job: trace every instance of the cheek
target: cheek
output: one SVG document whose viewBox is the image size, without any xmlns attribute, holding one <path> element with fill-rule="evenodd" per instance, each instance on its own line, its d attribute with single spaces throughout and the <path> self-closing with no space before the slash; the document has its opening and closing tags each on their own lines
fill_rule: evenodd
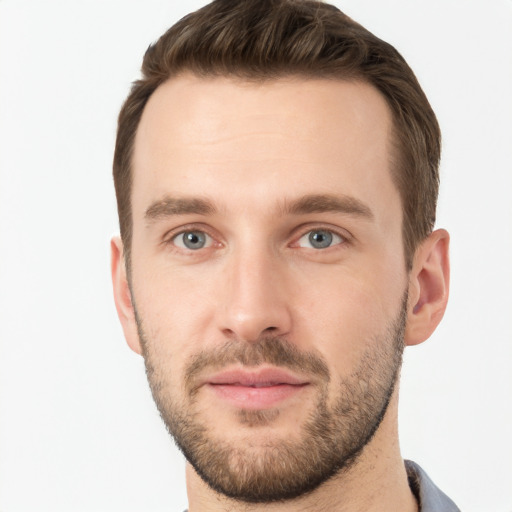
<svg viewBox="0 0 512 512">
<path fill-rule="evenodd" d="M 326 272 L 317 272 L 314 278 L 302 283 L 300 287 L 302 291 L 296 294 L 302 304 L 296 303 L 297 319 L 296 328 L 302 344 L 314 343 L 315 347 L 338 374 L 347 376 L 352 372 L 365 352 L 371 349 L 371 345 L 379 341 L 382 337 L 390 323 L 394 321 L 400 309 L 405 285 L 404 273 L 398 270 L 393 276 L 378 264 L 367 270 L 358 270 L 354 268 L 346 268 L 330 269 Z"/>
<path fill-rule="evenodd" d="M 133 290 L 138 315 L 142 322 L 145 335 L 150 345 L 150 349 L 154 360 L 162 361 L 158 364 L 178 369 L 176 365 L 182 366 L 189 356 L 200 350 L 204 343 L 206 336 L 206 330 L 212 318 L 211 312 L 214 305 L 214 292 L 208 288 L 207 281 L 201 276 L 196 276 L 192 273 L 182 273 L 152 266 L 147 268 L 140 264 L 136 273 L 134 267 Z"/>
</svg>

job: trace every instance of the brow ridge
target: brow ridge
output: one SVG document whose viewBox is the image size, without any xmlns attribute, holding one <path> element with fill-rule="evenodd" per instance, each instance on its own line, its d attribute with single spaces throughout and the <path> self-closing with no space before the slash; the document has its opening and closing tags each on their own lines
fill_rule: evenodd
<svg viewBox="0 0 512 512">
<path fill-rule="evenodd" d="M 280 213 L 282 214 L 301 215 L 314 213 L 333 212 L 343 213 L 373 219 L 373 213 L 367 205 L 358 199 L 351 196 L 327 194 L 311 194 L 289 201 L 285 200 Z M 152 203 L 145 212 L 145 218 L 149 221 L 155 221 L 172 216 L 192 214 L 205 215 L 211 215 L 217 213 L 217 208 L 211 200 L 205 198 L 183 197 L 173 197 L 167 196 Z"/>
<path fill-rule="evenodd" d="M 159 220 L 171 216 L 192 214 L 207 215 L 216 213 L 217 210 L 213 203 L 209 200 L 204 198 L 194 198 L 182 197 L 178 198 L 167 196 L 162 199 L 153 202 L 148 208 L 145 213 L 145 218 L 150 221 L 155 220 Z"/>
<path fill-rule="evenodd" d="M 283 209 L 284 213 L 297 215 L 314 213 L 333 212 L 343 213 L 373 219 L 373 212 L 367 205 L 358 199 L 347 195 L 319 194 L 311 194 L 299 198 L 290 202 L 285 202 Z"/>
</svg>

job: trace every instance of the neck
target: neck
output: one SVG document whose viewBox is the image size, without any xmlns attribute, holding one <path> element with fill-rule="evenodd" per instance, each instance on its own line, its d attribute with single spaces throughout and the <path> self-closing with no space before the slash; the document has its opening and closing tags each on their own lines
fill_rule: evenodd
<svg viewBox="0 0 512 512">
<path fill-rule="evenodd" d="M 356 512 L 418 512 L 418 506 L 409 486 L 403 460 L 400 453 L 398 439 L 397 414 L 398 397 L 396 391 L 382 422 L 373 438 L 366 446 L 355 463 L 347 470 L 339 473 L 310 493 L 297 499 L 274 503 L 248 504 L 228 498 L 211 489 L 197 474 L 191 466 L 187 463 L 187 490 L 189 501 L 189 512 Z"/>
</svg>

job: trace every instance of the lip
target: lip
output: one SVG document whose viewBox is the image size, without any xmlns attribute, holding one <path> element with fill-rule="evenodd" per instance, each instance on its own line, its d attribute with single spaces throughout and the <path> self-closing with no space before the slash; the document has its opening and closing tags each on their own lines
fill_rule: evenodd
<svg viewBox="0 0 512 512">
<path fill-rule="evenodd" d="M 267 409 L 275 406 L 289 399 L 302 391 L 309 384 L 308 380 L 292 374 L 285 370 L 277 368 L 263 368 L 254 370 L 242 369 L 234 369 L 221 372 L 208 377 L 204 381 L 204 385 L 218 398 L 238 408 L 245 409 Z"/>
</svg>

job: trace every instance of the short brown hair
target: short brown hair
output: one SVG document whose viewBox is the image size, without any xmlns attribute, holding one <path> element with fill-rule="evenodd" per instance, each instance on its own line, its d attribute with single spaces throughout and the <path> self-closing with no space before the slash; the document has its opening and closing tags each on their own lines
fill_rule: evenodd
<svg viewBox="0 0 512 512">
<path fill-rule="evenodd" d="M 147 101 L 159 85 L 183 71 L 190 71 L 200 76 L 229 76 L 258 81 L 290 76 L 364 81 L 374 86 L 385 98 L 393 114 L 395 152 L 393 178 L 402 199 L 404 252 L 409 269 L 416 247 L 433 230 L 439 184 L 439 165 L 441 144 L 440 129 L 433 111 L 413 72 L 395 48 L 375 36 L 332 5 L 314 0 L 215 0 L 204 7 L 184 17 L 148 48 L 142 63 L 142 78 L 135 82 L 119 114 L 117 136 L 113 167 L 121 234 L 128 266 L 130 261 L 132 226 L 131 195 L 132 175 L 131 162 L 136 131 Z"/>
</svg>

